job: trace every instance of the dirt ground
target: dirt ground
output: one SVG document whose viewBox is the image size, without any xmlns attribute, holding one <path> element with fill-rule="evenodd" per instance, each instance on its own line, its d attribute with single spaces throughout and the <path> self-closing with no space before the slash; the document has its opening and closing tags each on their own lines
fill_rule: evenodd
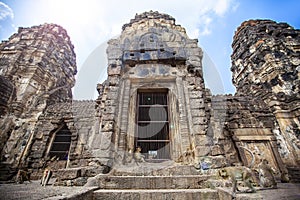
<svg viewBox="0 0 300 200">
<path fill-rule="evenodd" d="M 238 193 L 237 195 L 237 199 L 243 199 L 241 200 L 252 199 L 275 200 L 300 200 L 300 183 L 278 183 L 278 188 L 276 189 L 268 189 L 262 190 L 258 189 L 257 193 Z"/>
<path fill-rule="evenodd" d="M 39 181 L 32 181 L 31 183 L 27 182 L 23 184 L 0 184 L 0 200 L 38 200 L 45 199 L 49 200 L 66 199 L 72 198 L 75 195 L 86 192 L 90 190 L 94 190 L 96 188 L 88 187 L 67 187 L 47 185 L 46 187 L 42 187 L 39 183 Z M 237 199 L 249 199 L 246 197 L 250 197 L 250 199 L 278 200 L 300 200 L 300 183 L 296 184 L 292 183 L 278 183 L 278 189 L 260 190 L 255 194 L 251 194 L 241 193 L 237 194 Z"/>
</svg>

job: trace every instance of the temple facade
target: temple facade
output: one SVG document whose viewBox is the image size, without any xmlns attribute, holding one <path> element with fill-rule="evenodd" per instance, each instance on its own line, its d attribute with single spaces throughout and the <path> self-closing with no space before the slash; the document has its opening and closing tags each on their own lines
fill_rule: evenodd
<svg viewBox="0 0 300 200">
<path fill-rule="evenodd" d="M 151 11 L 137 15 L 122 27 L 121 36 L 108 41 L 107 56 L 108 61 L 106 81 L 95 86 L 99 95 L 96 100 L 77 101 L 72 99 L 71 88 L 75 85 L 76 65 L 76 57 L 69 37 L 64 29 L 58 25 L 48 24 L 27 28 L 20 28 L 18 32 L 0 44 L 0 131 L 1 179 L 8 179 L 14 176 L 17 169 L 26 168 L 32 173 L 32 177 L 38 178 L 47 164 L 61 176 L 61 181 L 71 180 L 82 186 L 87 182 L 85 178 L 108 173 L 129 166 L 128 157 L 139 147 L 146 163 L 166 163 L 181 170 L 180 166 L 192 166 L 196 169 L 201 169 L 201 164 L 206 163 L 209 169 L 218 169 L 226 166 L 249 165 L 253 161 L 255 169 L 264 158 L 280 173 L 277 178 L 283 181 L 299 181 L 297 168 L 300 163 L 300 42 L 299 31 L 285 23 L 279 23 L 269 20 L 251 20 L 244 22 L 236 30 L 232 46 L 232 81 L 237 90 L 235 95 L 212 95 L 209 89 L 205 87 L 202 69 L 202 51 L 196 39 L 190 39 L 183 27 L 175 23 L 175 19 L 169 15 Z"/>
</svg>

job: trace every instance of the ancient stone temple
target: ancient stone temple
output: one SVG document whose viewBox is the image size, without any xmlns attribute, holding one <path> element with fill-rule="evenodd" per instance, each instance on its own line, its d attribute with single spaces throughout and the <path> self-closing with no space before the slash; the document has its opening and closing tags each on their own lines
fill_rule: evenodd
<svg viewBox="0 0 300 200">
<path fill-rule="evenodd" d="M 277 181 L 299 181 L 300 147 L 300 98 L 299 94 L 300 84 L 300 42 L 299 31 L 284 23 L 279 23 L 269 20 L 252 20 L 244 22 L 235 33 L 233 43 L 232 64 L 233 82 L 237 90 L 236 95 L 212 95 L 209 89 L 205 87 L 202 69 L 202 51 L 196 39 L 190 39 L 183 28 L 175 22 L 174 18 L 166 14 L 151 11 L 136 15 L 129 23 L 123 25 L 120 36 L 108 42 L 107 54 L 108 64 L 106 81 L 95 86 L 99 94 L 96 100 L 77 101 L 72 99 L 71 89 L 75 83 L 76 66 L 74 49 L 66 32 L 61 26 L 49 24 L 27 28 L 22 28 L 7 41 L 2 42 L 0 46 L 0 131 L 1 179 L 8 179 L 13 177 L 18 169 L 25 168 L 30 171 L 33 178 L 39 178 L 46 166 L 51 167 L 59 185 L 94 185 L 103 189 L 95 192 L 103 198 L 112 194 L 104 189 L 194 189 L 183 194 L 176 190 L 171 195 L 182 195 L 182 199 L 198 194 L 208 199 L 219 199 L 218 194 L 214 188 L 223 184 L 216 179 L 215 173 L 222 167 L 243 165 L 258 168 L 261 161 L 265 159 L 278 172 Z M 155 198 L 145 191 L 144 199 Z"/>
</svg>

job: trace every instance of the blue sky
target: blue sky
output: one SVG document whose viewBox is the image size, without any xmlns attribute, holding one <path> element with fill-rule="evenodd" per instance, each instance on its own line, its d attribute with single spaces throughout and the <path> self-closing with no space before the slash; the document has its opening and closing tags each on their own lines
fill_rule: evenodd
<svg viewBox="0 0 300 200">
<path fill-rule="evenodd" d="M 133 0 L 122 1 L 112 0 L 107 1 L 91 0 L 82 1 L 72 0 L 0 0 L 0 40 L 7 40 L 9 36 L 16 32 L 18 27 L 28 27 L 45 23 L 55 23 L 64 27 L 68 32 L 75 47 L 75 51 L 77 56 L 77 66 L 79 70 L 77 77 L 77 82 L 73 91 L 75 99 L 94 99 L 96 95 L 95 87 L 98 82 L 102 82 L 106 77 L 106 65 L 105 50 L 107 40 L 120 34 L 122 25 L 129 22 L 136 14 L 151 10 L 169 14 L 176 19 L 176 23 L 185 27 L 190 38 L 198 38 L 200 47 L 205 51 L 205 57 L 203 65 L 206 83 L 206 87 L 210 88 L 213 94 L 235 93 L 235 89 L 231 82 L 230 61 L 232 37 L 238 26 L 244 21 L 250 19 L 271 19 L 278 22 L 287 22 L 296 29 L 300 29 L 300 0 L 187 0 L 183 1 L 171 0 L 153 0 L 149 1 Z"/>
</svg>

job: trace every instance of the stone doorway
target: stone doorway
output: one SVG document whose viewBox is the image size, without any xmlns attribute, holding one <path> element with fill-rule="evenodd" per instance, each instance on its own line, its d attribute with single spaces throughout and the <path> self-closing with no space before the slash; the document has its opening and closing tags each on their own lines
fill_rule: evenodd
<svg viewBox="0 0 300 200">
<path fill-rule="evenodd" d="M 59 160 L 66 161 L 68 160 L 70 146 L 71 144 L 71 135 L 72 135 L 69 129 L 65 123 L 61 125 L 61 128 L 59 128 L 55 131 L 53 135 L 51 147 L 49 152 L 48 155 L 51 158 L 55 157 Z"/>
<path fill-rule="evenodd" d="M 168 89 L 164 89 L 156 90 L 153 89 L 149 90 L 138 90 L 137 97 L 137 101 L 136 118 L 137 122 L 135 140 L 135 147 L 141 147 L 142 152 L 147 160 L 153 160 L 157 161 L 170 159 L 170 147 L 169 124 L 168 93 Z"/>
</svg>

